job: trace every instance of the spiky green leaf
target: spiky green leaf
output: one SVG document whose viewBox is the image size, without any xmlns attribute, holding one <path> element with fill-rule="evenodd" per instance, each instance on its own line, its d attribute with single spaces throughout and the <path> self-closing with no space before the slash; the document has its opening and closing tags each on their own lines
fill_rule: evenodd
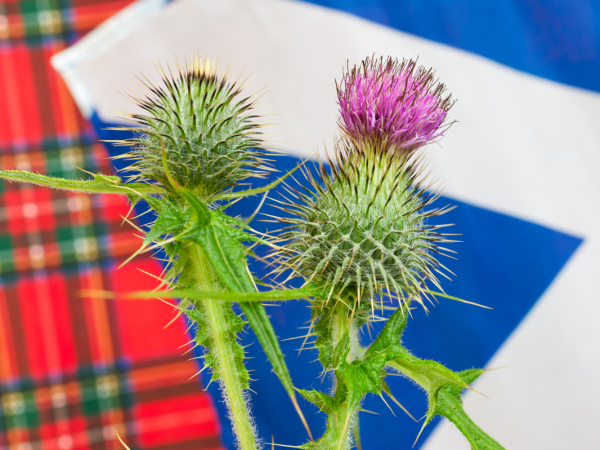
<svg viewBox="0 0 600 450">
<path fill-rule="evenodd" d="M 469 442 L 474 450 L 503 450 L 502 446 L 477 426 L 467 414 L 464 410 L 461 395 L 461 389 L 454 386 L 447 386 L 442 387 L 437 394 L 433 405 L 430 405 L 426 420 L 428 422 L 437 414 L 447 418 L 457 427 Z M 478 376 L 473 376 L 474 372 L 484 373 L 482 370 L 473 369 L 458 373 L 466 384 L 474 380 Z"/>
<path fill-rule="evenodd" d="M 301 288 L 293 290 L 275 290 L 269 291 L 248 293 L 228 292 L 209 292 L 186 289 L 177 289 L 166 291 L 146 291 L 134 292 L 126 295 L 125 298 L 147 298 L 159 295 L 163 298 L 185 298 L 196 299 L 221 300 L 231 302 L 252 302 L 275 301 L 283 301 L 307 298 L 315 294 L 311 288 Z"/>
<path fill-rule="evenodd" d="M 256 195 L 266 192 L 276 187 L 284 180 L 302 166 L 304 164 L 300 164 L 293 169 L 273 182 L 263 187 L 259 188 L 238 191 L 219 194 L 211 198 L 215 201 L 222 200 L 228 200 Z"/>
<path fill-rule="evenodd" d="M 76 180 L 47 176 L 26 171 L 12 170 L 0 171 L 0 177 L 9 181 L 29 183 L 50 188 L 95 194 L 118 194 L 130 196 L 140 196 L 137 194 L 144 194 L 161 193 L 163 189 L 159 186 L 145 183 L 122 183 L 119 177 L 99 174 L 94 174 L 94 180 Z"/>
<path fill-rule="evenodd" d="M 217 275 L 226 289 L 233 293 L 248 294 L 256 294 L 256 288 L 251 279 L 242 242 L 250 237 L 245 233 L 233 233 L 229 221 L 222 213 L 209 210 L 204 203 L 188 190 L 183 189 L 179 190 L 192 207 L 195 220 L 191 227 L 181 234 L 178 238 L 191 240 L 199 244 Z M 240 301 L 240 305 L 249 323 L 273 367 L 274 371 L 280 379 L 302 420 L 307 428 L 306 422 L 297 402 L 294 387 L 277 338 L 274 330 L 263 305 L 257 302 Z"/>
<path fill-rule="evenodd" d="M 204 365 L 212 369 L 212 375 L 211 379 L 215 381 L 223 378 L 222 368 L 218 360 L 218 348 L 214 341 L 218 338 L 211 331 L 211 326 L 207 312 L 204 308 L 197 306 L 193 309 L 186 310 L 186 314 L 197 326 L 195 339 L 198 344 L 203 346 L 208 350 L 204 356 Z M 226 328 L 223 332 L 222 340 L 229 342 L 230 350 L 233 354 L 233 358 L 235 362 L 235 368 L 236 378 L 243 389 L 248 389 L 249 385 L 249 376 L 247 371 L 244 366 L 244 349 L 237 341 L 237 333 L 242 331 L 246 322 L 240 317 L 232 311 L 228 304 L 222 305 L 213 305 L 220 308 L 220 313 L 227 324 Z"/>
<path fill-rule="evenodd" d="M 307 391 L 309 390 L 296 389 L 304 398 L 312 403 L 316 406 L 322 411 L 329 414 L 335 409 L 335 398 L 328 395 L 324 393 L 314 390 Z"/>
<path fill-rule="evenodd" d="M 304 448 L 314 450 L 328 449 L 327 445 L 341 445 L 342 450 L 349 437 L 349 429 L 339 424 L 346 424 L 353 416 L 365 394 L 369 393 L 380 395 L 384 392 L 391 394 L 383 379 L 385 376 L 384 367 L 392 368 L 421 386 L 428 393 L 429 405 L 424 426 L 430 422 L 435 415 L 442 415 L 452 421 L 476 450 L 502 450 L 501 446 L 474 424 L 464 411 L 460 395 L 470 382 L 477 378 L 483 371 L 478 369 L 472 369 L 457 373 L 436 362 L 417 358 L 401 345 L 401 338 L 409 313 L 408 308 L 405 304 L 391 316 L 381 333 L 363 355 L 354 361 L 348 362 L 346 356 L 350 347 L 342 339 L 334 351 L 334 367 L 338 384 L 333 401 L 334 407 L 329 408 L 329 421 L 327 431 L 320 440 L 315 443 L 307 444 Z M 312 393 L 307 399 L 321 402 L 320 398 Z"/>
<path fill-rule="evenodd" d="M 144 241 L 144 245 L 147 245 L 160 237 L 172 233 L 177 234 L 183 231 L 187 223 L 189 223 L 191 212 L 190 210 L 183 211 L 175 205 L 168 202 L 162 202 L 160 212 L 153 225 L 146 235 Z"/>
</svg>

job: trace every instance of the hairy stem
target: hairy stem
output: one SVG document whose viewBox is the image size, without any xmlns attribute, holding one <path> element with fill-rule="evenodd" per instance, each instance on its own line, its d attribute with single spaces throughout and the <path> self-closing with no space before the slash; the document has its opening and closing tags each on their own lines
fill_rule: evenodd
<svg viewBox="0 0 600 450">
<path fill-rule="evenodd" d="M 351 311 L 346 306 L 343 302 L 338 302 L 332 313 L 332 319 L 330 323 L 333 347 L 334 349 L 341 345 L 345 345 L 344 338 L 347 334 L 348 338 L 347 344 L 349 347 L 349 351 L 346 357 L 346 361 L 350 363 L 357 358 L 357 352 L 359 347 L 358 336 L 358 328 L 352 319 Z M 348 404 L 347 407 L 339 411 L 343 414 L 338 414 L 336 426 L 339 430 L 337 436 L 336 450 L 346 450 L 351 448 L 351 438 L 357 415 L 358 408 L 350 408 Z"/>
<path fill-rule="evenodd" d="M 232 342 L 227 332 L 227 322 L 225 316 L 225 308 L 232 308 L 230 303 L 217 300 L 200 300 L 203 304 L 214 341 L 214 348 L 209 350 L 215 353 L 219 371 L 222 381 L 222 386 L 233 424 L 235 433 L 241 450 L 257 450 L 257 445 L 251 421 L 239 375 L 237 371 L 233 347 L 236 343 Z M 194 249 L 189 254 L 196 266 L 197 280 L 196 289 L 204 291 L 219 291 L 223 290 L 213 269 L 200 246 L 193 244 Z"/>
<path fill-rule="evenodd" d="M 334 351 L 342 341 L 345 335 L 350 333 L 351 324 L 347 309 L 341 302 L 338 302 L 331 314 L 332 316 L 330 324 L 331 328 L 332 344 Z M 351 358 L 350 352 L 347 358 Z"/>
<path fill-rule="evenodd" d="M 360 430 L 359 423 L 358 410 L 354 412 L 353 423 L 354 423 L 353 430 L 353 434 L 355 446 L 357 450 L 362 450 L 362 445 L 360 437 Z"/>
</svg>

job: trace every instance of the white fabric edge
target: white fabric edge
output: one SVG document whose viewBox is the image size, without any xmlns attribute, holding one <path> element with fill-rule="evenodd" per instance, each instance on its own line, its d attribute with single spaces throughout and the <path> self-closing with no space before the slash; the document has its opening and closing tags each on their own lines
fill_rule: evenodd
<svg viewBox="0 0 600 450">
<path fill-rule="evenodd" d="M 132 31 L 143 25 L 149 17 L 160 12 L 170 0 L 138 0 L 105 21 L 85 36 L 76 44 L 54 55 L 50 60 L 52 67 L 59 72 L 73 96 L 76 103 L 85 118 L 89 119 L 95 110 L 96 102 L 92 93 L 79 69 L 80 65 L 110 50 L 128 37 Z"/>
</svg>

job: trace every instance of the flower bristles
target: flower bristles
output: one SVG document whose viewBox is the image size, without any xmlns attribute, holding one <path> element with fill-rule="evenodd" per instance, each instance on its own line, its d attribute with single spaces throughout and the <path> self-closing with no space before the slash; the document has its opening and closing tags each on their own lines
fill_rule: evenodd
<svg viewBox="0 0 600 450">
<path fill-rule="evenodd" d="M 360 66 L 348 69 L 340 83 L 336 82 L 338 101 L 340 111 L 339 126 L 358 148 L 395 153 L 410 153 L 442 136 L 446 128 L 447 113 L 453 104 L 450 95 L 443 97 L 445 85 L 436 80 L 432 69 L 426 70 L 423 66 L 417 67 L 414 60 L 399 61 L 390 57 L 381 59 L 368 58 L 363 61 Z"/>
<path fill-rule="evenodd" d="M 132 146 L 133 150 L 119 158 L 135 160 L 129 168 L 138 172 L 131 179 L 159 181 L 168 191 L 171 185 L 168 175 L 177 183 L 204 197 L 232 188 L 248 177 L 265 175 L 259 169 L 269 169 L 264 166 L 265 149 L 256 129 L 263 126 L 252 121 L 259 116 L 248 114 L 255 104 L 250 97 L 239 99 L 240 88 L 227 80 L 227 71 L 219 76 L 218 66 L 209 60 L 194 56 L 182 64 L 175 60 L 176 68 L 174 76 L 169 65 L 165 71 L 159 62 L 157 69 L 162 79 L 162 84 L 158 85 L 144 77 L 140 80 L 151 93 L 144 98 L 129 97 L 148 114 L 129 114 L 125 116 L 143 128 L 119 128 L 139 133 L 139 137 L 117 141 L 117 145 Z M 166 157 L 166 168 L 163 160 L 163 150 Z"/>
<path fill-rule="evenodd" d="M 289 226 L 280 235 L 285 248 L 280 255 L 283 261 L 281 270 L 292 269 L 293 273 L 306 279 L 314 285 L 322 287 L 322 299 L 353 297 L 356 303 L 369 307 L 377 294 L 398 296 L 400 301 L 420 300 L 428 280 L 440 288 L 434 272 L 441 273 L 444 268 L 436 259 L 435 254 L 444 254 L 445 249 L 438 246 L 443 242 L 452 242 L 437 230 L 443 226 L 427 224 L 427 219 L 441 215 L 453 207 L 426 209 L 440 196 L 421 185 L 421 155 L 414 153 L 400 157 L 380 154 L 367 158 L 356 150 L 352 141 L 346 138 L 336 142 L 333 159 L 329 159 L 330 171 L 319 161 L 317 177 L 305 170 L 308 187 L 303 187 L 304 192 L 291 188 L 287 189 L 291 199 L 281 202 L 279 207 L 296 217 L 278 219 Z"/>
</svg>

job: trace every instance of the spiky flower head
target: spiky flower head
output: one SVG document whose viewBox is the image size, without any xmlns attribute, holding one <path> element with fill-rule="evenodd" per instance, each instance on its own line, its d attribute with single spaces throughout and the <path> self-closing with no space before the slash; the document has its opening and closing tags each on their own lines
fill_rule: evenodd
<svg viewBox="0 0 600 450">
<path fill-rule="evenodd" d="M 284 268 L 290 268 L 297 274 L 322 287 L 323 298 L 327 302 L 332 298 L 353 298 L 356 303 L 371 307 L 376 294 L 397 295 L 401 301 L 411 299 L 421 300 L 421 293 L 428 279 L 437 285 L 436 272 L 443 268 L 434 255 L 444 252 L 437 244 L 448 240 L 438 230 L 439 226 L 428 224 L 427 219 L 445 213 L 449 208 L 425 210 L 439 195 L 427 191 L 422 184 L 420 170 L 420 155 L 414 154 L 401 157 L 365 158 L 347 137 L 337 142 L 333 158 L 329 160 L 330 170 L 320 163 L 317 177 L 305 170 L 306 179 L 312 188 L 304 192 L 288 189 L 294 198 L 283 203 L 282 208 L 296 217 L 279 219 L 289 225 L 279 237 L 287 241 Z"/>
<path fill-rule="evenodd" d="M 337 87 L 338 102 L 340 107 L 340 127 L 354 143 L 357 147 L 370 149 L 375 151 L 400 152 L 412 152 L 442 136 L 446 128 L 447 113 L 453 104 L 450 95 L 444 97 L 445 85 L 436 80 L 432 69 L 427 70 L 422 66 L 418 67 L 413 59 L 400 62 L 396 59 L 382 57 L 378 59 L 368 57 L 357 67 L 348 70 Z"/>
<path fill-rule="evenodd" d="M 142 128 L 120 128 L 134 131 L 139 135 L 135 138 L 119 141 L 118 144 L 135 147 L 121 158 L 135 160 L 130 168 L 139 172 L 131 178 L 157 181 L 168 189 L 171 185 L 169 176 L 177 183 L 203 197 L 209 197 L 214 194 L 233 187 L 248 177 L 264 174 L 256 169 L 263 169 L 265 150 L 256 130 L 262 125 L 252 122 L 257 116 L 248 114 L 255 104 L 249 97 L 239 99 L 240 88 L 237 83 L 228 81 L 227 72 L 219 74 L 218 65 L 195 55 L 181 64 L 176 58 L 174 71 L 167 65 L 166 71 L 159 62 L 157 69 L 162 80 L 160 84 L 154 83 L 144 76 L 140 80 L 151 93 L 144 98 L 131 96 L 131 99 L 148 114 L 127 114 L 128 118 L 138 123 Z M 167 163 L 163 159 L 163 151 Z"/>
<path fill-rule="evenodd" d="M 420 302 L 428 281 L 440 287 L 435 274 L 445 270 L 435 257 L 446 251 L 438 245 L 449 240 L 427 219 L 445 213 L 449 208 L 426 210 L 439 195 L 424 186 L 422 154 L 417 149 L 443 135 L 447 113 L 451 106 L 450 96 L 443 98 L 444 85 L 434 80 L 432 71 L 419 67 L 412 61 L 368 58 L 358 67 L 348 71 L 337 88 L 341 113 L 339 121 L 343 134 L 336 142 L 332 158 L 328 157 L 330 169 L 319 163 L 317 176 L 304 172 L 311 187 L 304 192 L 289 190 L 294 199 L 284 202 L 282 208 L 296 217 L 280 219 L 289 226 L 280 237 L 288 242 L 284 251 L 288 269 L 322 287 L 326 304 L 331 298 L 352 299 L 359 304 L 371 304 L 377 298 L 396 295 L 401 300 L 415 299 Z"/>
</svg>

